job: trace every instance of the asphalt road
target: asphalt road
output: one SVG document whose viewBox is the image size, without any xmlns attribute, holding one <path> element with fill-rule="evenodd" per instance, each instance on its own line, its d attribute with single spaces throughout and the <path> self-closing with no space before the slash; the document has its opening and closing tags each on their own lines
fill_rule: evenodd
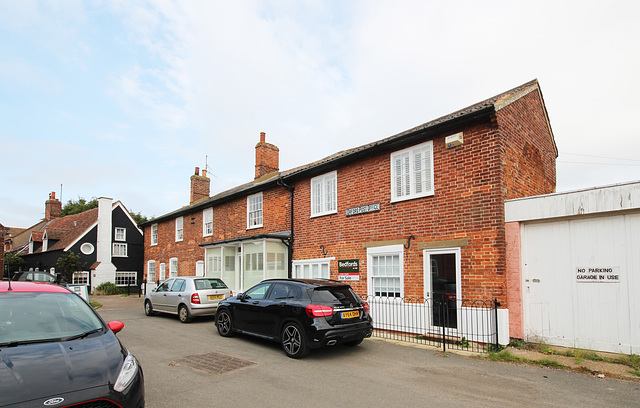
<svg viewBox="0 0 640 408">
<path fill-rule="evenodd" d="M 99 312 L 105 320 L 121 320 L 126 327 L 117 335 L 142 364 L 145 375 L 147 408 L 179 407 L 464 407 L 640 407 L 640 383 L 598 378 L 564 371 L 484 361 L 457 354 L 443 354 L 435 350 L 371 339 L 354 348 L 338 346 L 325 350 L 314 351 L 301 361 L 287 358 L 278 344 L 242 336 L 223 338 L 218 335 L 212 318 L 199 318 L 188 324 L 181 324 L 175 316 L 161 316 L 145 317 L 141 298 L 93 299 L 105 303 Z M 208 367 L 215 362 L 215 368 Z"/>
</svg>

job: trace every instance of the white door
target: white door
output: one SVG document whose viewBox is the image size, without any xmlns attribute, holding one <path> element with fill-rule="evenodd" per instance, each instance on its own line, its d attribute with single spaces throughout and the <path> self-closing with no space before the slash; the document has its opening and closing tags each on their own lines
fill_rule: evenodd
<svg viewBox="0 0 640 408">
<path fill-rule="evenodd" d="M 522 254 L 525 340 L 543 341 L 549 344 L 614 352 L 637 353 L 640 348 L 640 304 L 635 298 L 640 291 L 640 257 L 638 249 L 640 242 L 640 214 L 627 214 L 550 222 L 524 224 L 522 231 Z"/>
<path fill-rule="evenodd" d="M 424 250 L 424 295 L 430 310 L 428 314 L 428 321 L 430 326 L 440 327 L 443 326 L 453 329 L 457 329 L 460 312 L 458 305 L 458 300 L 460 296 L 461 265 L 460 258 L 461 252 L 460 248 L 447 248 L 443 249 L 430 249 Z"/>
</svg>

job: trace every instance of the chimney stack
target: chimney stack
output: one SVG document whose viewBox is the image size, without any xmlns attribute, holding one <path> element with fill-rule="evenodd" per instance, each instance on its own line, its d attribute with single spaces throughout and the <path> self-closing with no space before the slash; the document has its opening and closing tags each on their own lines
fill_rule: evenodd
<svg viewBox="0 0 640 408">
<path fill-rule="evenodd" d="M 203 170 L 203 174 L 201 177 L 200 174 L 199 167 L 195 167 L 195 174 L 191 176 L 190 204 L 192 204 L 203 199 L 209 198 L 210 190 L 210 179 L 205 175 L 207 174 L 206 170 Z"/>
<path fill-rule="evenodd" d="M 55 192 L 51 192 L 48 199 L 45 203 L 45 221 L 50 221 L 55 218 L 61 218 L 62 202 L 55 198 Z"/>
<path fill-rule="evenodd" d="M 255 175 L 256 180 L 265 175 L 279 171 L 279 149 L 274 145 L 266 142 L 266 136 L 265 132 L 260 132 L 260 142 L 256 145 L 255 150 L 256 154 Z"/>
</svg>

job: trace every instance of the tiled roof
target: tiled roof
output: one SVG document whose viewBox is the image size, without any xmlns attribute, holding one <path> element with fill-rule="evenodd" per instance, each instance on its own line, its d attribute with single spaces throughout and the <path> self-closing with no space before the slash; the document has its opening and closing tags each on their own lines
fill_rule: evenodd
<svg viewBox="0 0 640 408">
<path fill-rule="evenodd" d="M 54 244 L 48 247 L 48 251 L 60 250 L 65 248 L 86 232 L 90 226 L 97 222 L 99 209 L 95 208 L 81 213 L 53 219 L 44 226 L 41 231 L 36 231 L 32 232 L 32 236 L 39 236 L 41 241 L 44 230 L 46 231 L 48 240 L 58 240 Z M 42 251 L 38 250 L 36 253 Z"/>
<path fill-rule="evenodd" d="M 386 138 L 354 148 L 341 151 L 314 162 L 278 173 L 273 173 L 272 177 L 265 177 L 233 188 L 192 204 L 153 219 L 141 224 L 142 227 L 198 209 L 207 207 L 253 189 L 257 189 L 261 186 L 299 175 L 321 166 L 327 165 L 355 154 L 399 141 L 415 133 L 426 130 L 490 109 L 497 111 L 514 102 L 534 90 L 540 90 L 537 78 L 519 86 L 475 104 Z"/>
</svg>

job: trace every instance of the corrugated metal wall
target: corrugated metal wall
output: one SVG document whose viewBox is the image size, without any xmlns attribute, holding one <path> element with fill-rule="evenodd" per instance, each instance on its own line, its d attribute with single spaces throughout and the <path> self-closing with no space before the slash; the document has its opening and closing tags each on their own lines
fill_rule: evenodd
<svg viewBox="0 0 640 408">
<path fill-rule="evenodd" d="M 522 222 L 522 262 L 525 341 L 543 341 L 548 344 L 631 354 L 640 354 L 640 263 L 640 214 L 636 213 L 568 218 L 556 221 Z"/>
</svg>

